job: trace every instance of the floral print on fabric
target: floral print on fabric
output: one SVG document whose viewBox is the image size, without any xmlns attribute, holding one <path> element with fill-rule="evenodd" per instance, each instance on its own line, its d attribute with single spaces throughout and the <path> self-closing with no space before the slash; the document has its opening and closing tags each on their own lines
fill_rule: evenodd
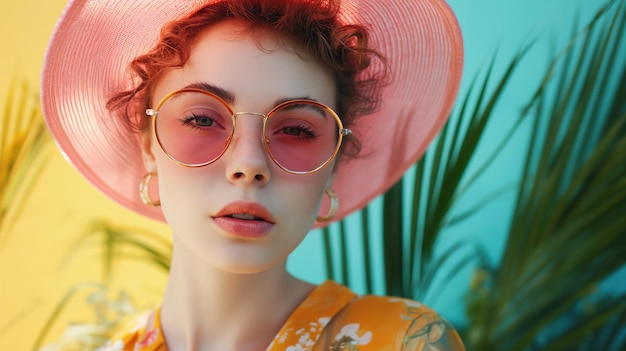
<svg viewBox="0 0 626 351">
<path fill-rule="evenodd" d="M 451 325 L 432 310 L 420 303 L 407 299 L 365 295 L 358 298 L 355 293 L 344 286 L 328 281 L 315 288 L 312 292 L 291 315 L 266 350 L 271 351 L 389 351 L 463 351 L 464 347 L 458 335 Z M 158 309 L 136 319 L 120 329 L 120 334 L 98 351 L 167 351 L 160 325 L 160 313 Z"/>
<path fill-rule="evenodd" d="M 319 335 L 330 319 L 331 318 L 325 317 L 324 318 L 320 318 L 315 322 L 311 322 L 309 328 L 301 328 L 295 331 L 291 328 L 287 330 L 283 328 L 282 332 L 277 335 L 278 344 L 286 345 L 291 334 L 292 334 L 299 338 L 297 344 L 291 345 L 286 347 L 285 351 L 299 351 L 310 350 L 315 343 L 316 339 L 315 336 Z"/>
<path fill-rule="evenodd" d="M 360 323 L 352 323 L 342 327 L 339 333 L 335 336 L 333 345 L 331 347 L 332 350 L 354 349 L 358 349 L 358 346 L 363 345 L 369 344 L 372 339 L 372 331 L 360 331 Z"/>
</svg>

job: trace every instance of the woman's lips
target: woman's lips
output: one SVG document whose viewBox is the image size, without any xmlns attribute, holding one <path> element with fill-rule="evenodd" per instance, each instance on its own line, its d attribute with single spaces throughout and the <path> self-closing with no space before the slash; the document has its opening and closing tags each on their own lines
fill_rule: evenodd
<svg viewBox="0 0 626 351">
<path fill-rule="evenodd" d="M 232 235 L 245 238 L 259 238 L 264 236 L 272 229 L 276 222 L 270 212 L 260 204 L 255 202 L 236 201 L 227 205 L 216 214 L 211 216 L 215 224 L 223 230 Z"/>
</svg>

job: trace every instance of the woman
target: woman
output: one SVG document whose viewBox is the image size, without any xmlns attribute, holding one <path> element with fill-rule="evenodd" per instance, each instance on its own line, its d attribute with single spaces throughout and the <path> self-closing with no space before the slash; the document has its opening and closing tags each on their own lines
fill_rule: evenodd
<svg viewBox="0 0 626 351">
<path fill-rule="evenodd" d="M 135 211 L 171 225 L 174 246 L 169 279 L 161 307 L 128 323 L 104 350 L 463 350 L 462 344 L 453 328 L 433 311 L 415 301 L 389 297 L 360 296 L 331 281 L 315 286 L 293 276 L 286 271 L 286 259 L 312 228 L 344 217 L 387 189 L 420 156 L 446 118 L 459 85 L 462 60 L 462 44 L 455 19 L 444 2 L 432 0 L 386 2 L 282 1 L 235 0 L 188 3 L 139 0 L 116 3 L 102 0 L 79 0 L 69 4 L 50 44 L 42 77 L 42 102 L 47 123 L 64 153 L 82 174 L 108 196 Z"/>
</svg>

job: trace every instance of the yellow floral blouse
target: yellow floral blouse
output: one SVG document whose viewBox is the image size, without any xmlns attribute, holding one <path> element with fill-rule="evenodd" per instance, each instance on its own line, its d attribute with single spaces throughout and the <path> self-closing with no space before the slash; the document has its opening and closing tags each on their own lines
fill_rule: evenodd
<svg viewBox="0 0 626 351">
<path fill-rule="evenodd" d="M 455 330 L 441 317 L 431 309 L 415 301 L 399 298 L 375 296 L 358 296 L 347 288 L 332 281 L 328 281 L 315 288 L 303 302 L 295 310 L 268 347 L 267 351 L 309 351 L 347 350 L 354 351 L 431 350 L 453 351 L 464 350 L 463 344 Z M 119 334 L 99 350 L 106 351 L 167 351 L 160 326 L 159 309 L 135 319 L 120 330 Z"/>
</svg>

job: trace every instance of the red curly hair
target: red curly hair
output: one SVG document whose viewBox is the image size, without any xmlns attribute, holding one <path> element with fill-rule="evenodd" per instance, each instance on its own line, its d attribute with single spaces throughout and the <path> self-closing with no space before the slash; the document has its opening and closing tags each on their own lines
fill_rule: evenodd
<svg viewBox="0 0 626 351">
<path fill-rule="evenodd" d="M 134 59 L 130 64 L 131 72 L 139 84 L 132 89 L 117 93 L 107 102 L 107 108 L 133 132 L 145 132 L 150 124 L 143 111 L 151 105 L 150 96 L 155 85 L 166 69 L 182 67 L 187 61 L 195 41 L 208 27 L 227 20 L 239 20 L 250 30 L 261 28 L 280 34 L 304 46 L 308 54 L 332 72 L 336 87 L 336 111 L 347 128 L 353 125 L 357 117 L 373 112 L 379 102 L 378 91 L 386 75 L 384 58 L 375 50 L 368 46 L 368 32 L 364 26 L 353 24 L 342 24 L 339 19 L 340 3 L 334 0 L 221 0 L 203 7 L 184 18 L 167 23 L 161 30 L 159 41 L 151 51 Z M 343 156 L 354 157 L 361 150 L 357 138 L 351 137 L 342 151 Z M 358 75 L 368 68 L 375 59 L 379 61 L 381 69 L 376 73 L 363 78 Z"/>
</svg>

